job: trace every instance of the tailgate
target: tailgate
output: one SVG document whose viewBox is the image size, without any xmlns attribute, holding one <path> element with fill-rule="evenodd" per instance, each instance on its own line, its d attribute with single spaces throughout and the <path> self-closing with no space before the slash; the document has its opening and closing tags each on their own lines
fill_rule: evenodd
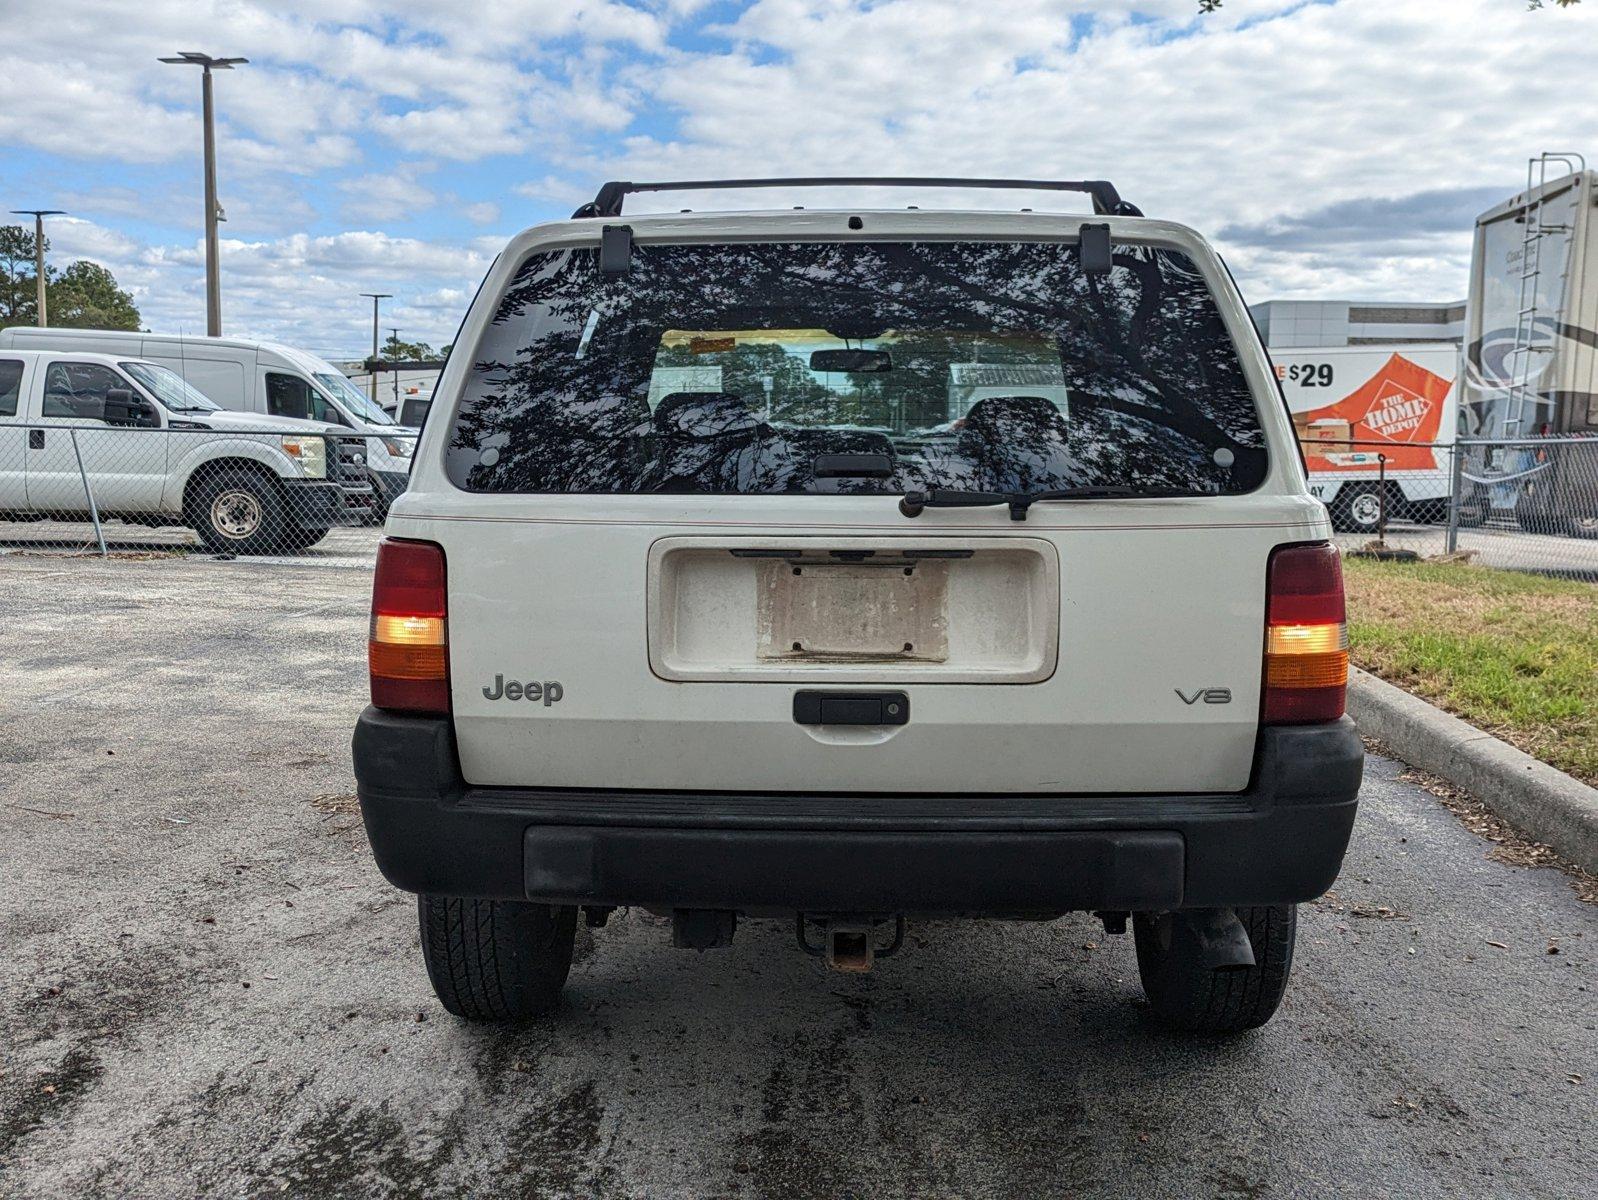
<svg viewBox="0 0 1598 1200">
<path fill-rule="evenodd" d="M 449 564 L 450 658 L 455 723 L 464 775 L 472 784 L 580 788 L 829 792 L 1117 793 L 1237 791 L 1248 786 L 1258 723 L 1266 565 L 1270 550 L 1304 528 L 1281 521 L 1193 521 L 1162 523 L 1108 520 L 1102 516 L 1091 525 L 1047 527 L 1039 520 L 891 536 L 854 528 L 837 536 L 778 527 L 734 533 L 647 523 L 420 520 L 413 535 L 444 541 Z M 796 721 L 795 696 L 800 692 L 903 692 L 910 716 L 903 724 L 809 724 Z M 1204 506 L 1216 513 L 1249 505 L 1235 500 Z"/>
</svg>

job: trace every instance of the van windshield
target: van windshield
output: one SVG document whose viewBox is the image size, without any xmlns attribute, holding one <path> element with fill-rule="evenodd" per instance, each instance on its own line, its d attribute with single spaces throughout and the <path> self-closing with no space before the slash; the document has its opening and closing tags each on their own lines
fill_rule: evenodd
<svg viewBox="0 0 1598 1200">
<path fill-rule="evenodd" d="M 377 425 L 395 425 L 395 421 L 385 410 L 375 404 L 344 375 L 336 373 L 316 373 L 312 377 L 352 415 L 365 423 Z"/>
<path fill-rule="evenodd" d="M 125 360 L 118 365 L 171 412 L 219 412 L 221 408 L 171 370 L 151 363 Z"/>
<path fill-rule="evenodd" d="M 1014 493 L 1100 485 L 1199 496 L 1249 491 L 1260 484 L 1268 466 L 1258 414 L 1234 346 L 1201 273 L 1185 254 L 1163 249 L 1118 246 L 1111 271 L 1081 272 L 1076 246 L 1051 243 L 918 242 L 635 246 L 627 275 L 603 278 L 592 248 L 535 253 L 519 269 L 476 350 L 449 441 L 446 470 L 457 485 L 474 491 L 745 494 L 820 493 L 886 494 L 940 488 Z M 858 475 L 841 474 L 837 455 L 869 456 Z"/>
</svg>

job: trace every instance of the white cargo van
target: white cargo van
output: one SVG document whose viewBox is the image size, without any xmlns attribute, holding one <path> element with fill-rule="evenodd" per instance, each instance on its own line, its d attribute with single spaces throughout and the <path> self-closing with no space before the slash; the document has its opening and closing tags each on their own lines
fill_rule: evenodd
<svg viewBox="0 0 1598 1200">
<path fill-rule="evenodd" d="M 1388 520 L 1445 521 L 1451 480 L 1449 452 L 1457 433 L 1459 348 L 1449 343 L 1280 349 L 1271 353 L 1304 455 L 1312 493 L 1328 504 L 1336 528 L 1374 533 L 1383 511 L 1383 479 Z"/>
<path fill-rule="evenodd" d="M 1268 1020 L 1287 985 L 1297 909 L 1335 879 L 1354 819 L 1363 750 L 1344 709 L 1348 651 L 1340 564 L 1324 506 L 1312 497 L 1268 361 L 1225 266 L 1196 232 L 1142 216 L 1105 181 L 1048 185 L 1092 193 L 1095 214 L 815 208 L 620 217 L 625 193 L 670 185 L 610 184 L 574 217 L 519 233 L 491 269 L 440 380 L 410 488 L 393 506 L 375 569 L 369 656 L 372 704 L 356 722 L 354 769 L 371 848 L 389 881 L 418 894 L 422 950 L 435 991 L 450 1012 L 479 1020 L 534 1016 L 554 1006 L 570 965 L 579 908 L 594 927 L 623 904 L 668 914 L 679 947 L 726 946 L 743 916 L 788 918 L 803 948 L 848 971 L 904 946 L 903 921 L 931 915 L 1042 918 L 1092 910 L 1112 933 L 1134 930 L 1140 974 L 1154 1014 L 1183 1029 L 1233 1033 Z"/>
<path fill-rule="evenodd" d="M 207 338 L 134 332 L 22 327 L 0 329 L 0 348 L 88 351 L 138 357 L 167 367 L 219 406 L 230 411 L 314 421 L 347 427 L 364 436 L 362 453 L 377 500 L 377 516 L 385 515 L 389 504 L 406 487 L 415 432 L 398 425 L 393 417 L 353 386 L 347 377 L 319 357 L 280 343 L 228 338 Z"/>
</svg>

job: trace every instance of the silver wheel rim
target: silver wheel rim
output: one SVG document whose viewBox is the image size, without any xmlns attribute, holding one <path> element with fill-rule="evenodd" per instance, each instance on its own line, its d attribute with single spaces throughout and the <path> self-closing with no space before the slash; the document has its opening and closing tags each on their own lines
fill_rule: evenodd
<svg viewBox="0 0 1598 1200">
<path fill-rule="evenodd" d="M 210 515 L 212 527 L 221 535 L 232 540 L 242 540 L 254 535 L 260 528 L 263 516 L 260 501 L 253 493 L 240 489 L 228 489 L 218 494 L 212 501 Z"/>
<path fill-rule="evenodd" d="M 1367 493 L 1356 496 L 1350 507 L 1350 512 L 1353 519 L 1362 525 L 1373 526 L 1379 522 L 1381 509 L 1379 498 L 1372 494 Z"/>
</svg>

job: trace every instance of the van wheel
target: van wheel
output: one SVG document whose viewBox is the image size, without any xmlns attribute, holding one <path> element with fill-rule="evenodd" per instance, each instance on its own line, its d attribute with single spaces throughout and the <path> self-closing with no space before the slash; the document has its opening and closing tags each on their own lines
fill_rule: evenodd
<svg viewBox="0 0 1598 1200">
<path fill-rule="evenodd" d="M 1598 539 L 1598 516 L 1573 516 L 1565 519 L 1565 530 L 1570 537 L 1586 539 Z"/>
<path fill-rule="evenodd" d="M 1247 931 L 1256 964 L 1251 967 L 1204 968 L 1195 964 L 1191 946 L 1178 943 L 1193 936 L 1184 925 L 1163 914 L 1135 914 L 1134 933 L 1140 978 L 1153 1015 L 1167 1026 L 1186 1032 L 1210 1035 L 1233 1035 L 1265 1024 L 1277 1010 L 1290 974 L 1296 935 L 1296 904 L 1237 908 L 1236 913 Z"/>
<path fill-rule="evenodd" d="M 207 549 L 215 553 L 266 554 L 277 552 L 284 547 L 285 524 L 282 500 L 275 482 L 255 471 L 233 468 L 218 471 L 197 483 L 188 497 L 189 522 Z"/>
<path fill-rule="evenodd" d="M 430 982 L 441 1004 L 452 1014 L 473 1021 L 514 1021 L 545 1015 L 555 1010 L 569 971 L 574 947 L 577 910 L 575 906 L 554 906 L 516 901 L 468 899 L 421 894 L 419 901 L 421 944 Z"/>
<path fill-rule="evenodd" d="M 1338 530 L 1365 533 L 1375 533 L 1379 528 L 1382 508 L 1381 489 L 1375 484 L 1348 484 L 1340 491 L 1330 508 L 1333 525 Z M 1388 514 L 1390 520 L 1397 515 L 1389 493 Z"/>
</svg>

